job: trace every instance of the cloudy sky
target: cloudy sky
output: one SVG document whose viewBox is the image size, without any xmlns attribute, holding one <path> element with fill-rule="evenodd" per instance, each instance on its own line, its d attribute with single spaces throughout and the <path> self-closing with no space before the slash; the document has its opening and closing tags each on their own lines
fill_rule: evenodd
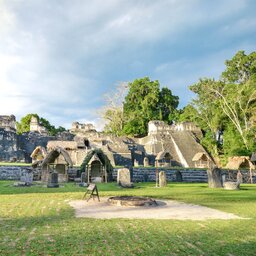
<svg viewBox="0 0 256 256">
<path fill-rule="evenodd" d="M 114 89 L 118 83 L 132 81 L 136 78 L 148 76 L 153 80 L 159 80 L 161 85 L 169 87 L 175 95 L 180 96 L 180 107 L 185 106 L 193 96 L 187 87 L 197 81 L 201 77 L 219 77 L 224 68 L 224 61 L 231 58 L 238 50 L 244 50 L 247 54 L 256 50 L 256 1 L 250 0 L 106 0 L 0 0 L 0 115 L 9 114 L 14 114 L 18 120 L 28 113 L 37 113 L 57 126 L 61 125 L 70 128 L 73 121 L 88 122 L 93 122 L 100 127 L 102 123 L 98 116 L 98 109 L 104 105 L 103 95 Z"/>
</svg>

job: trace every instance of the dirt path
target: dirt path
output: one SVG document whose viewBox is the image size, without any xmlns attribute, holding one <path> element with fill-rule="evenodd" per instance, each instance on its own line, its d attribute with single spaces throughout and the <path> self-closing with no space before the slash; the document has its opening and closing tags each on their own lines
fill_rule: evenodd
<svg viewBox="0 0 256 256">
<path fill-rule="evenodd" d="M 159 206 L 151 207 L 128 207 L 111 205 L 107 201 L 108 198 L 101 198 L 101 202 L 98 202 L 96 198 L 94 202 L 92 199 L 88 202 L 82 200 L 70 201 L 69 203 L 75 210 L 75 214 L 78 218 L 82 217 L 102 219 L 120 218 L 139 219 L 168 219 L 191 220 L 196 220 L 219 219 L 242 219 L 242 218 L 233 214 L 224 212 L 206 207 L 197 205 L 188 204 L 170 200 L 156 200 Z"/>
</svg>

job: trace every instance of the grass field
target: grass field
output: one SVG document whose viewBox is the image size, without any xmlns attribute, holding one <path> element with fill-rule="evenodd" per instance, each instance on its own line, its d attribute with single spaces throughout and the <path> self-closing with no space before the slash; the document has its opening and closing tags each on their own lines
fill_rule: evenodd
<svg viewBox="0 0 256 256">
<path fill-rule="evenodd" d="M 154 188 L 154 183 L 138 183 L 134 189 L 122 189 L 114 184 L 98 184 L 100 196 L 121 195 L 136 195 L 177 200 L 206 206 L 251 219 L 195 221 L 161 220 L 142 220 L 120 219 L 102 220 L 81 218 L 77 220 L 74 216 L 74 211 L 66 202 L 71 199 L 81 199 L 84 193 L 84 188 L 77 187 L 70 183 L 60 188 L 48 189 L 37 185 L 30 187 L 11 187 L 12 181 L 0 181 L 0 255 L 225 255 L 229 256 L 236 255 L 256 255 L 256 185 L 242 185 L 241 191 L 225 191 L 221 189 L 209 189 L 206 184 L 171 183 L 165 188 Z"/>
</svg>

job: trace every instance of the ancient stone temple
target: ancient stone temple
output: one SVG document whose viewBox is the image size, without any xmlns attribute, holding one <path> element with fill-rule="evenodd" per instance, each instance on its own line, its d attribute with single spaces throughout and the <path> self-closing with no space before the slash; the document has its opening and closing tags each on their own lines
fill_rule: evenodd
<svg viewBox="0 0 256 256">
<path fill-rule="evenodd" d="M 145 151 L 145 155 L 148 157 L 150 165 L 154 165 L 154 161 L 158 161 L 160 166 L 168 165 L 172 166 L 189 167 L 195 167 L 195 161 L 193 161 L 194 156 L 198 153 L 202 153 L 207 157 L 208 161 L 213 162 L 211 158 L 199 142 L 200 138 L 202 138 L 201 130 L 192 123 L 188 122 L 181 123 L 174 125 L 168 125 L 161 121 L 150 121 L 148 125 L 148 135 L 138 140 L 139 144 L 144 146 Z"/>
<path fill-rule="evenodd" d="M 81 166 L 81 171 L 84 172 L 88 183 L 103 182 L 107 182 L 112 180 L 112 174 L 113 168 L 108 158 L 104 153 L 103 151 L 99 149 L 91 150 L 85 158 L 82 165 Z"/>
<path fill-rule="evenodd" d="M 180 166 L 181 167 L 204 167 L 212 162 L 212 158 L 208 154 L 199 142 L 202 134 L 200 129 L 190 122 L 185 122 L 172 125 L 168 125 L 161 121 L 150 121 L 148 124 L 148 135 L 142 138 L 132 138 L 124 136 L 120 137 L 115 136 L 96 131 L 95 127 L 91 124 L 82 124 L 78 122 L 74 122 L 70 130 L 56 136 L 51 136 L 47 135 L 47 131 L 39 125 L 36 118 L 31 118 L 30 128 L 30 132 L 19 135 L 16 134 L 15 123 L 15 116 L 0 116 L 0 160 L 9 161 L 22 160 L 30 163 L 38 151 L 33 152 L 38 146 L 45 147 L 48 154 L 57 147 L 65 151 L 71 160 L 72 164 L 77 166 L 81 165 L 91 150 L 100 149 L 108 159 L 112 166 L 122 166 L 126 167 L 137 166 L 154 166 L 157 164 L 162 167 Z"/>
<path fill-rule="evenodd" d="M 93 124 L 82 124 L 78 122 L 73 122 L 70 131 L 74 133 L 79 132 L 88 132 L 95 131 L 96 133 L 96 129 Z"/>
<path fill-rule="evenodd" d="M 41 180 L 44 182 L 48 182 L 49 178 L 49 175 L 54 172 L 58 173 L 58 178 L 59 182 L 67 182 L 68 180 L 68 168 L 73 166 L 73 165 L 72 161 L 68 153 L 63 149 L 59 147 L 56 147 L 51 150 L 46 156 L 42 162 L 41 167 L 42 171 L 41 176 Z"/>
<path fill-rule="evenodd" d="M 33 132 L 37 132 L 43 135 L 48 135 L 48 132 L 46 128 L 40 125 L 39 124 L 38 119 L 34 116 L 31 117 L 30 127 L 30 131 Z"/>
<path fill-rule="evenodd" d="M 14 115 L 6 116 L 8 115 L 0 115 L 0 129 L 4 129 L 5 131 L 9 131 L 16 132 L 16 119 Z"/>
</svg>

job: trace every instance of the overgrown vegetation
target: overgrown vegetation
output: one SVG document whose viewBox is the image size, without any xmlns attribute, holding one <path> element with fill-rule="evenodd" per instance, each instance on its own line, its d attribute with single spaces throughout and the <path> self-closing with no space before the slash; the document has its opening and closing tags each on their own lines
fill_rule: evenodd
<svg viewBox="0 0 256 256">
<path fill-rule="evenodd" d="M 160 89 L 160 85 L 158 81 L 152 81 L 147 77 L 135 80 L 127 85 L 125 90 L 121 90 L 123 94 L 117 93 L 121 97 L 117 97 L 119 102 L 116 106 L 115 111 L 107 106 L 105 110 L 105 118 L 108 122 L 105 131 L 118 135 L 124 134 L 129 135 L 144 136 L 147 132 L 147 125 L 150 120 L 162 120 L 169 124 L 175 121 L 192 121 L 202 129 L 204 136 L 201 142 L 204 147 L 215 156 L 226 159 L 228 156 L 243 155 L 251 155 L 256 149 L 256 52 L 246 55 L 244 51 L 238 51 L 232 59 L 225 62 L 226 68 L 221 75 L 219 80 L 208 78 L 201 79 L 195 84 L 189 87 L 195 94 L 195 99 L 182 109 L 178 110 L 179 97 L 173 95 L 171 90 L 166 87 Z"/>
<path fill-rule="evenodd" d="M 238 215 L 247 219 L 197 221 L 118 219 L 91 219 L 74 217 L 74 211 L 68 204 L 68 200 L 81 199 L 84 193 L 84 188 L 77 187 L 70 183 L 61 188 L 55 188 L 51 189 L 35 186 L 27 188 L 14 188 L 11 181 L 0 181 L 0 255 L 124 255 L 214 255 L 223 256 L 232 255 L 236 256 L 245 255 L 255 255 L 256 243 L 256 206 L 255 195 L 256 189 L 255 185 L 242 184 L 242 191 L 225 191 L 221 189 L 209 189 L 206 184 L 171 183 L 165 188 L 154 188 L 155 184 L 151 183 L 136 184 L 135 189 L 126 189 L 120 188 L 114 184 L 98 184 L 100 196 L 127 195 L 148 196 L 158 198 L 173 199 L 185 202 L 203 205 Z"/>
<path fill-rule="evenodd" d="M 42 117 L 39 117 L 38 114 L 33 114 L 31 113 L 21 118 L 20 122 L 16 122 L 17 133 L 20 134 L 31 131 L 30 130 L 30 126 L 31 118 L 34 117 L 36 118 L 40 126 L 42 126 L 46 128 L 49 134 L 50 135 L 54 136 L 55 135 L 59 132 L 61 132 L 65 131 L 65 128 L 60 126 L 57 128 L 53 125 L 51 125 L 49 121 Z"/>
<path fill-rule="evenodd" d="M 173 95 L 171 90 L 166 87 L 160 88 L 160 83 L 156 80 L 152 81 L 147 77 L 143 78 L 137 79 L 127 84 L 122 84 L 118 86 L 115 92 L 107 96 L 107 104 L 103 111 L 102 117 L 107 121 L 105 128 L 105 132 L 111 133 L 117 135 L 123 135 L 142 136 L 147 134 L 147 126 L 149 121 L 154 120 L 162 120 L 170 124 L 174 120 L 179 102 L 178 96 Z"/>
<path fill-rule="evenodd" d="M 184 110 L 181 118 L 187 117 L 201 127 L 205 134 L 203 142 L 206 147 L 216 156 L 223 154 L 226 156 L 243 155 L 249 155 L 256 150 L 255 131 L 256 133 L 256 51 L 246 55 L 243 51 L 239 51 L 232 59 L 225 62 L 226 66 L 226 70 L 222 74 L 219 80 L 210 79 L 208 78 L 200 79 L 199 82 L 189 87 L 196 94 L 196 98 L 192 101 L 192 105 L 188 105 Z"/>
</svg>

